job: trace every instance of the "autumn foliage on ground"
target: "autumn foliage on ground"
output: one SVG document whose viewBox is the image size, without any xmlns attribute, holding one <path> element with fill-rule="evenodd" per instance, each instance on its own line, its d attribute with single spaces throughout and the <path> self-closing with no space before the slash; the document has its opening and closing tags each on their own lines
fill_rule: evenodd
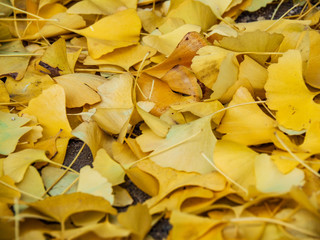
<svg viewBox="0 0 320 240">
<path fill-rule="evenodd" d="M 172 228 L 167 239 L 320 239 L 320 183 L 319 179 L 320 159 L 320 39 L 319 26 L 320 12 L 311 1 L 294 1 L 294 8 L 299 7 L 302 11 L 296 16 L 246 23 L 235 23 L 236 19 L 243 10 L 255 11 L 273 1 L 247 0 L 173 0 L 169 1 L 125 0 L 0 0 L 0 239 L 152 239 L 147 233 L 162 218 L 169 219 Z M 71 168 L 77 158 L 68 166 L 63 165 L 69 139 L 79 139 L 89 146 L 94 159 L 92 166 L 85 166 L 78 172 Z M 133 205 L 133 200 L 126 190 L 119 185 L 125 181 L 125 176 L 151 197 L 142 204 Z M 128 207 L 126 211 L 118 212 L 119 207 Z"/>
</svg>

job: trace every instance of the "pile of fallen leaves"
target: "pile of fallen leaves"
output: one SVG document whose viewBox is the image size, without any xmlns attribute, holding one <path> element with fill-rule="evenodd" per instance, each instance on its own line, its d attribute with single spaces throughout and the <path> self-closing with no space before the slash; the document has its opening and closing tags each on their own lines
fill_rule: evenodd
<svg viewBox="0 0 320 240">
<path fill-rule="evenodd" d="M 153 225 L 162 218 L 168 218 L 172 226 L 168 239 L 320 239 L 320 233 L 320 104 L 320 37 L 319 28 L 320 11 L 309 1 L 295 1 L 294 7 L 301 7 L 301 14 L 290 19 L 267 20 L 249 23 L 234 23 L 243 10 L 254 11 L 272 1 L 248 0 L 175 0 L 168 1 L 128 0 L 0 0 L 0 239 L 144 239 Z M 78 172 L 71 168 L 77 158 L 68 166 L 63 165 L 68 141 L 73 138 L 81 139 L 89 147 L 94 158 L 92 167 L 86 165 Z M 120 186 L 126 176 L 151 198 L 142 204 L 132 205 L 133 200 L 126 190 Z M 130 206 L 126 211 L 118 213 L 116 207 Z"/>
</svg>

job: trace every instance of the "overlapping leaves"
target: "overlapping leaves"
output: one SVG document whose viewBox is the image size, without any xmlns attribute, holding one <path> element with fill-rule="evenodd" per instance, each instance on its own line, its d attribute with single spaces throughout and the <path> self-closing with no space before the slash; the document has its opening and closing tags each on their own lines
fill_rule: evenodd
<svg viewBox="0 0 320 240">
<path fill-rule="evenodd" d="M 21 1 L 0 1 L 0 200 L 0 239 L 12 239 L 18 232 L 23 239 L 45 237 L 60 239 L 144 239 L 153 225 L 162 217 L 168 218 L 173 227 L 169 234 L 168 239 L 262 239 L 320 238 L 319 226 L 320 222 L 319 159 L 320 146 L 319 81 L 319 11 L 308 1 L 300 20 L 275 20 L 236 24 L 234 21 L 242 10 L 253 11 L 272 1 L 194 1 L 106 1 L 94 0 L 72 1 Z M 89 147 L 94 157 L 92 166 L 83 166 L 79 172 L 71 169 L 77 158 L 68 166 L 62 165 L 70 138 L 80 139 Z M 122 185 L 127 176 L 139 188 L 151 197 L 143 203 L 131 206 L 124 212 L 118 213 L 115 207 L 128 207 L 134 201 Z"/>
</svg>

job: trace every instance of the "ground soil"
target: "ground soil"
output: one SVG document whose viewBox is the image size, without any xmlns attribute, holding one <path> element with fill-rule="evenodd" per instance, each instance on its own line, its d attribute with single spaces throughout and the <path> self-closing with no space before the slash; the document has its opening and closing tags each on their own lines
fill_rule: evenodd
<svg viewBox="0 0 320 240">
<path fill-rule="evenodd" d="M 263 20 L 271 19 L 271 18 L 278 3 L 272 3 L 261 9 L 253 13 L 249 12 L 244 12 L 238 17 L 237 22 L 249 22 Z M 149 234 L 156 240 L 166 239 L 167 235 L 171 228 L 171 226 L 167 219 L 162 219 L 155 225 L 154 225 Z M 121 185 L 122 187 L 126 188 L 134 200 L 134 204 L 138 203 L 138 202 L 142 203 L 150 197 L 134 185 L 130 179 L 126 178 L 126 182 Z M 85 146 L 83 150 L 80 154 L 78 158 L 75 162 L 72 168 L 78 171 L 85 165 L 92 165 L 92 155 L 90 150 L 88 146 Z M 66 157 L 64 164 L 69 165 L 81 148 L 84 142 L 75 139 L 70 141 L 69 145 L 67 150 Z M 280 17 L 290 9 L 293 5 L 293 1 L 288 1 L 283 3 L 276 13 L 275 18 L 276 19 Z M 286 16 L 294 15 L 298 14 L 301 10 L 300 6 L 289 12 Z M 127 208 L 119 208 L 118 211 L 125 211 Z"/>
</svg>

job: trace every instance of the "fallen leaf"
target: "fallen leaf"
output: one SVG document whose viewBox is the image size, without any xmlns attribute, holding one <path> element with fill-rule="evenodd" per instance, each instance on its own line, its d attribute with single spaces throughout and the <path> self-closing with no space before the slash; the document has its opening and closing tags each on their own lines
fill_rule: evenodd
<svg viewBox="0 0 320 240">
<path fill-rule="evenodd" d="M 9 154 L 3 161 L 3 170 L 5 175 L 9 176 L 16 182 L 21 182 L 29 166 L 33 163 L 37 161 L 47 162 L 50 163 L 51 161 L 46 157 L 45 152 L 46 151 L 35 149 L 26 149 L 21 151 Z"/>
<path fill-rule="evenodd" d="M 224 140 L 228 140 L 240 143 L 246 145 L 255 145 L 264 143 L 271 142 L 273 138 L 276 124 L 274 120 L 273 120 L 262 111 L 254 102 L 254 100 L 247 89 L 241 86 L 235 94 L 232 101 L 228 105 L 229 107 L 234 106 L 233 108 L 227 109 L 225 114 L 220 125 L 216 130 L 222 133 L 227 133 L 221 138 Z M 240 106 L 246 103 L 253 103 L 246 105 Z"/>
<path fill-rule="evenodd" d="M 61 76 L 59 75 L 69 74 L 73 73 L 73 69 L 70 68 L 67 57 L 66 46 L 65 39 L 61 38 L 55 42 L 50 46 L 47 48 L 43 55 L 40 59 L 37 68 L 40 72 L 46 73 L 52 77 Z"/>
<path fill-rule="evenodd" d="M 111 158 L 105 150 L 106 149 L 99 149 L 95 158 L 94 157 L 93 165 L 93 169 L 97 171 L 113 185 L 118 185 L 124 182 L 125 173 L 122 167 L 115 161 Z"/>
<path fill-rule="evenodd" d="M 131 235 L 132 239 L 144 239 L 144 238 L 150 229 L 151 227 L 151 216 L 148 209 L 145 205 L 137 204 L 137 205 L 129 207 L 126 212 L 120 213 L 118 215 L 117 219 L 120 224 L 131 232 Z"/>
<path fill-rule="evenodd" d="M 26 124 L 31 120 L 28 118 L 24 117 L 20 117 L 16 114 L 6 113 L 2 111 L 0 111 L 0 143 L 1 141 L 0 150 L 0 154 L 5 155 L 12 153 L 15 149 L 17 145 L 19 140 L 23 135 L 32 130 L 32 128 L 30 127 L 22 126 Z"/>
<path fill-rule="evenodd" d="M 87 104 L 92 105 L 101 101 L 101 97 L 97 92 L 98 86 L 104 83 L 105 79 L 102 77 L 90 74 L 78 73 L 68 74 L 56 77 L 54 79 L 59 85 L 63 87 L 66 95 L 66 107 L 71 108 L 81 107 Z"/>
<path fill-rule="evenodd" d="M 302 69 L 301 54 L 296 50 L 291 50 L 287 52 L 280 58 L 278 63 L 271 65 L 268 69 L 268 79 L 265 86 L 266 91 L 267 103 L 269 108 L 276 111 L 276 119 L 279 124 L 280 125 L 288 129 L 296 130 L 297 131 L 309 128 L 311 122 L 320 120 L 320 107 L 314 100 L 314 98 L 319 92 L 311 92 L 307 87 L 302 76 Z M 289 73 L 285 69 L 293 69 Z"/>
<path fill-rule="evenodd" d="M 132 45 L 137 44 L 139 40 L 139 36 L 141 27 L 141 23 L 139 17 L 134 9 L 128 9 L 113 14 L 105 17 L 101 19 L 92 25 L 84 29 L 74 31 L 81 35 L 86 37 L 88 42 L 88 47 L 89 53 L 92 58 L 96 59 L 100 57 L 105 54 L 112 52 L 116 48 L 126 47 Z M 126 24 L 130 22 L 130 25 Z"/>
<path fill-rule="evenodd" d="M 21 111 L 20 114 L 23 116 L 24 113 L 35 116 L 40 124 L 43 128 L 43 137 L 47 138 L 48 137 L 54 136 L 61 131 L 60 137 L 71 137 L 71 129 L 68 120 L 66 116 L 65 101 L 65 95 L 64 91 L 62 87 L 56 84 L 45 90 L 37 97 L 32 99 L 29 103 L 28 107 Z"/>
<path fill-rule="evenodd" d="M 77 192 L 72 194 L 62 195 L 51 197 L 46 198 L 46 199 L 29 204 L 31 208 L 38 211 L 46 216 L 50 217 L 53 220 L 64 224 L 67 218 L 76 213 L 90 211 L 103 212 L 105 213 L 116 214 L 116 210 L 112 207 L 108 201 L 101 197 L 94 196 L 89 194 Z"/>
<path fill-rule="evenodd" d="M 143 37 L 142 40 L 145 44 L 156 49 L 161 53 L 162 53 L 168 56 L 172 53 L 178 44 L 188 32 L 200 32 L 201 28 L 198 26 L 190 24 L 186 24 L 174 30 L 173 31 L 159 36 L 155 35 L 151 35 Z"/>
<path fill-rule="evenodd" d="M 293 186 L 302 186 L 304 183 L 304 173 L 302 170 L 295 168 L 290 173 L 284 174 L 280 172 L 267 154 L 261 154 L 256 158 L 255 162 L 255 166 L 256 186 L 259 191 L 265 193 L 288 193 Z"/>
<path fill-rule="evenodd" d="M 31 55 L 31 54 L 27 52 L 23 45 L 21 41 L 12 41 L 1 46 L 0 49 L 1 54 L 8 55 L 9 57 L 4 56 L 0 56 L 0 75 L 1 77 L 6 76 L 10 76 L 16 80 L 21 80 L 23 77 L 27 69 Z"/>
<path fill-rule="evenodd" d="M 204 153 L 212 162 L 213 156 L 213 150 L 217 141 L 212 132 L 211 123 L 211 116 L 207 117 L 204 117 L 187 124 L 177 125 L 172 126 L 169 131 L 164 142 L 156 148 L 149 156 L 150 159 L 162 167 L 170 167 L 181 171 L 202 173 L 203 174 L 208 173 L 214 170 L 213 168 L 202 156 Z"/>
<path fill-rule="evenodd" d="M 81 168 L 79 177 L 79 181 L 77 189 L 78 192 L 82 192 L 97 196 L 103 197 L 105 199 L 110 202 L 111 206 L 112 205 L 114 201 L 114 197 L 112 193 L 112 187 L 111 183 L 96 170 L 91 168 L 90 166 L 86 166 Z"/>
</svg>

